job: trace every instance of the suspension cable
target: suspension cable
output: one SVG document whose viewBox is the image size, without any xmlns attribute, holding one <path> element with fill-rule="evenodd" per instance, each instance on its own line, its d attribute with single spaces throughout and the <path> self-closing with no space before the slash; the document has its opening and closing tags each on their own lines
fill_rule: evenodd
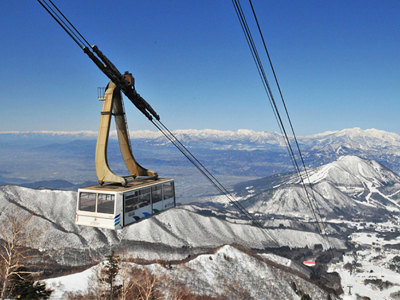
<svg viewBox="0 0 400 300">
<path fill-rule="evenodd" d="M 318 227 L 321 234 L 326 236 L 327 242 L 329 243 L 326 233 L 326 229 L 317 203 L 315 199 L 315 194 L 311 184 L 301 151 L 296 138 L 286 105 L 283 99 L 282 93 L 279 84 L 278 87 L 285 108 L 286 114 L 289 120 L 299 153 L 305 171 L 305 175 L 308 179 L 313 196 L 311 198 L 307 189 L 293 150 L 282 120 L 271 89 L 266 76 L 262 63 L 260 59 L 253 39 L 239 0 L 232 0 L 234 7 L 251 52 L 261 79 L 265 89 L 279 127 L 286 143 L 290 158 L 299 177 L 307 198 L 309 207 L 316 221 Z M 272 65 L 272 62 L 266 47 L 265 41 L 260 28 L 258 20 L 256 16 L 254 8 L 250 0 L 249 0 L 252 8 L 253 14 L 256 20 L 257 26 L 261 35 L 262 39 L 275 79 L 278 85 L 277 77 Z M 319 220 L 316 212 L 318 212 Z"/>
<path fill-rule="evenodd" d="M 322 219 L 322 215 L 318 205 L 316 201 L 315 192 L 307 170 L 307 168 L 298 142 L 288 110 L 283 95 L 275 70 L 273 66 L 272 62 L 265 40 L 253 5 L 252 0 L 249 1 L 251 8 L 260 36 L 262 40 L 263 46 L 269 62 L 275 81 L 277 87 L 282 101 L 291 130 L 303 167 L 306 177 L 308 180 L 308 184 L 311 190 L 312 194 L 312 199 L 314 199 L 316 208 L 319 216 L 322 221 Z M 323 234 L 327 235 L 326 227 L 325 222 L 322 222 L 323 230 Z M 328 240 L 328 236 L 327 237 Z"/>
<path fill-rule="evenodd" d="M 75 31 L 83 40 L 84 41 L 86 42 L 86 46 L 90 47 L 91 45 L 83 36 L 75 27 L 68 19 L 58 8 L 51 0 L 48 0 L 57 10 L 61 15 Z"/>
<path fill-rule="evenodd" d="M 76 43 L 80 48 L 84 48 L 84 42 L 80 39 L 82 38 L 89 46 L 90 48 L 90 45 L 69 21 L 54 4 L 51 0 L 47 0 L 53 5 L 51 5 L 45 2 L 45 0 L 38 0 L 38 1 L 44 8 L 53 18 L 66 32 Z M 55 8 L 62 16 L 61 18 L 54 9 Z M 70 24 L 75 30 L 75 32 L 70 28 L 68 24 Z"/>
</svg>

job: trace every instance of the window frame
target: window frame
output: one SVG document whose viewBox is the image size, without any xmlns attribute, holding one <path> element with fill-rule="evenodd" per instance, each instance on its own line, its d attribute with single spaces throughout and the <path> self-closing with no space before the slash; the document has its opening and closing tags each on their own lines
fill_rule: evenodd
<svg viewBox="0 0 400 300">
<path fill-rule="evenodd" d="M 114 194 L 101 193 L 93 192 L 80 191 L 79 194 L 78 211 L 89 213 L 108 215 L 115 215 L 116 199 L 116 195 Z M 112 208 L 112 212 L 106 212 L 99 210 L 99 203 L 102 210 L 102 204 L 106 203 L 107 202 L 111 202 L 113 203 Z M 86 205 L 86 207 L 94 206 L 94 210 L 88 210 L 82 209 L 82 199 L 86 199 L 90 200 L 94 204 L 90 205 Z M 94 199 L 93 197 L 82 197 L 82 195 L 94 195 Z M 99 195 L 101 195 L 100 198 L 104 198 L 102 197 L 105 196 L 106 200 L 105 202 L 98 202 L 100 201 L 104 201 L 104 199 L 99 199 Z"/>
</svg>

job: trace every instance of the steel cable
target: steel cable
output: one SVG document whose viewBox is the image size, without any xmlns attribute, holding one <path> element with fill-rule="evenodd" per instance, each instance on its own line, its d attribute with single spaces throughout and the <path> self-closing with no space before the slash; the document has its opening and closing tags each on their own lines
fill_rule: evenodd
<svg viewBox="0 0 400 300">
<path fill-rule="evenodd" d="M 253 5 L 252 0 L 249 1 L 254 18 L 257 25 L 258 31 L 262 40 L 263 45 L 274 77 L 286 114 L 292 133 L 299 155 L 301 160 L 306 177 L 308 180 L 308 184 L 312 192 L 312 196 L 311 199 L 314 199 L 316 208 L 322 224 L 324 231 L 324 236 L 325 234 L 328 241 L 329 246 L 329 238 L 327 235 L 326 226 L 322 219 L 322 215 L 318 205 L 316 201 L 315 192 L 311 182 L 300 147 L 288 111 L 278 79 L 274 68 L 272 62 L 260 25 Z"/>
<path fill-rule="evenodd" d="M 232 0 L 234 7 L 247 41 L 260 76 L 267 93 L 268 98 L 273 109 L 274 114 L 281 132 L 284 137 L 291 160 L 303 186 L 309 207 L 315 219 L 320 232 L 326 237 L 329 248 L 329 241 L 326 235 L 326 228 L 321 216 L 319 208 L 315 199 L 315 193 L 310 183 L 311 190 L 314 197 L 310 197 L 299 166 L 288 136 L 277 106 L 274 98 L 261 61 L 245 17 L 239 0 Z M 279 84 L 278 87 L 285 109 L 293 134 L 305 172 L 305 176 L 309 179 L 308 173 L 304 161 L 303 157 L 298 144 L 288 112 L 286 105 L 283 99 L 282 93 Z M 254 8 L 250 2 L 252 8 L 253 14 L 256 20 L 257 25 L 262 38 L 263 43 L 276 81 L 278 83 L 275 71 L 273 68 L 272 64 L 258 21 L 256 17 Z M 319 220 L 315 211 L 318 210 Z"/>
<path fill-rule="evenodd" d="M 38 0 L 38 1 L 44 8 L 53 18 L 66 32 L 77 44 L 80 48 L 84 48 L 84 44 L 77 34 L 81 36 L 79 32 L 76 29 L 76 34 L 54 10 L 50 5 L 43 0 Z M 59 11 L 59 9 L 50 1 L 57 11 Z M 63 14 L 62 14 L 67 22 L 72 25 L 65 17 Z"/>
</svg>

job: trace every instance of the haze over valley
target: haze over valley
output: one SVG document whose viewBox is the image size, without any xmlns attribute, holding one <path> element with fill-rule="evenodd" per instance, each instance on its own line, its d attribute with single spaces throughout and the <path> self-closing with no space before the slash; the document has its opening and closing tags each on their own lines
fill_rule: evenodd
<svg viewBox="0 0 400 300">
<path fill-rule="evenodd" d="M 0 162 L 0 184 L 15 184 L 33 187 L 68 188 L 72 189 L 96 180 L 94 158 L 97 133 L 93 132 L 0 132 L 0 154 L 3 158 Z M 208 130 L 176 130 L 175 134 L 220 181 L 230 186 L 245 181 L 282 173 L 293 172 L 294 169 L 281 135 L 273 132 L 256 132 L 249 130 L 230 131 Z M 364 130 L 355 128 L 332 132 L 327 132 L 311 136 L 297 137 L 307 166 L 311 168 L 332 162 L 344 155 L 354 155 L 361 158 L 375 160 L 396 172 L 400 172 L 400 136 L 396 134 L 374 129 Z M 147 168 L 158 172 L 161 177 L 172 177 L 177 181 L 178 187 L 177 192 L 179 198 L 186 203 L 208 194 L 217 193 L 182 154 L 173 147 L 161 133 L 146 131 L 131 131 L 133 153 L 138 162 Z M 123 175 L 127 172 L 119 153 L 115 132 L 109 144 L 109 164 L 115 172 Z M 55 180 L 59 182 L 46 182 Z"/>
</svg>

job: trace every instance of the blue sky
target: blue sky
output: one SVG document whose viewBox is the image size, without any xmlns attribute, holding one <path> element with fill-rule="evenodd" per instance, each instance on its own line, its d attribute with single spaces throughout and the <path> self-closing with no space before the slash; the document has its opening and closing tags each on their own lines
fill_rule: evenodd
<svg viewBox="0 0 400 300">
<path fill-rule="evenodd" d="M 170 1 L 52 0 L 91 44 L 96 44 L 122 72 L 129 70 L 136 79 L 136 89 L 155 109 L 169 129 L 203 129 L 236 130 L 242 128 L 258 131 L 279 131 L 277 125 L 242 32 L 231 1 Z M 254 4 L 296 133 L 306 135 L 352 127 L 373 128 L 400 133 L 400 1 L 267 1 L 253 0 Z M 49 15 L 36 0 L 0 2 L 0 48 L 1 66 L 0 71 L 1 105 L 0 131 L 56 130 L 61 131 L 97 130 L 102 102 L 97 101 L 97 87 L 106 85 L 108 80 Z M 129 103 L 125 101 L 130 130 L 157 129 Z M 257 34 L 250 14 L 246 14 L 256 39 Z M 248 2 L 242 1 L 243 6 L 247 12 Z M 264 68 L 269 67 L 264 59 Z M 265 57 L 258 43 L 260 53 Z"/>
</svg>

